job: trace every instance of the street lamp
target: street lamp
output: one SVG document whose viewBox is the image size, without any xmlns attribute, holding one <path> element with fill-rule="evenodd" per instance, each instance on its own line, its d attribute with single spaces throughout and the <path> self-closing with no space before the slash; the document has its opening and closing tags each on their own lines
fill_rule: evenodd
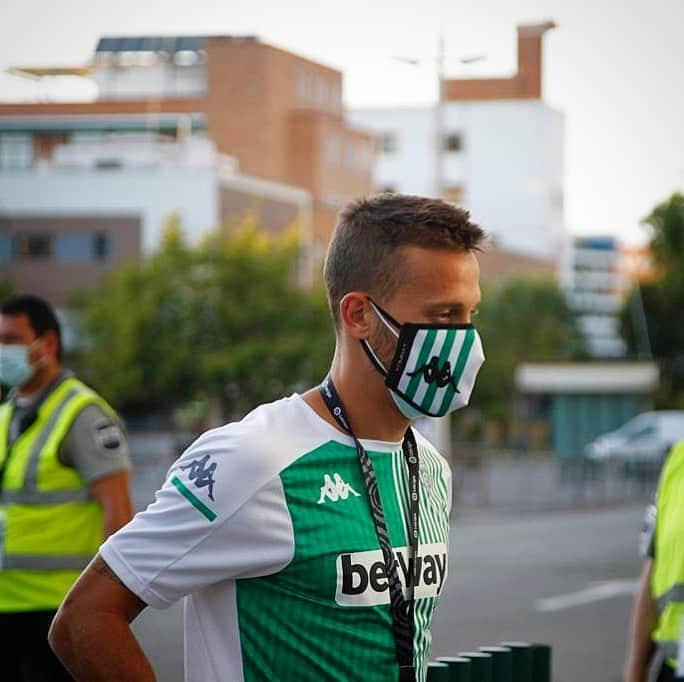
<svg viewBox="0 0 684 682">
<path fill-rule="evenodd" d="M 434 109 L 435 129 L 435 169 L 434 192 L 436 196 L 443 197 L 443 165 L 444 143 L 444 119 L 443 104 L 445 100 L 444 53 L 444 39 L 441 35 L 438 40 L 438 48 L 435 66 L 437 82 L 437 95 Z M 487 55 L 472 55 L 474 56 L 459 57 L 455 60 L 462 65 L 470 65 L 485 60 Z M 412 66 L 419 66 L 425 61 L 418 58 L 402 56 L 393 56 L 393 60 Z"/>
</svg>

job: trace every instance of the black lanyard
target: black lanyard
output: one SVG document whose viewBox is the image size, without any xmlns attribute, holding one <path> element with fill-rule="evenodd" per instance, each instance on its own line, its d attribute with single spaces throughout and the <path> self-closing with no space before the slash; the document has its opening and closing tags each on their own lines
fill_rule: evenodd
<svg viewBox="0 0 684 682">
<path fill-rule="evenodd" d="M 409 572 L 407 590 L 408 599 L 404 598 L 396 561 L 392 548 L 381 502 L 376 478 L 371 460 L 352 429 L 343 404 L 329 375 L 319 389 L 325 403 L 340 427 L 350 435 L 354 440 L 368 495 L 375 528 L 382 552 L 388 581 L 395 643 L 400 672 L 399 682 L 415 682 L 416 674 L 413 659 L 414 621 L 414 596 L 417 569 L 419 518 L 419 459 L 417 446 L 411 427 L 407 430 L 402 443 L 402 448 L 407 464 L 409 477 L 410 541 L 411 552 L 407 563 L 414 568 Z"/>
</svg>

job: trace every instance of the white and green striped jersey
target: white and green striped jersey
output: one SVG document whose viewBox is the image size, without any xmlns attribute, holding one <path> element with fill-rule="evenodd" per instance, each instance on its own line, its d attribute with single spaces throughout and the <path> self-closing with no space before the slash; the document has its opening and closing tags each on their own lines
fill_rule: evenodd
<svg viewBox="0 0 684 682">
<path fill-rule="evenodd" d="M 193 682 L 289 681 L 308 682 L 336 681 L 393 682 L 398 676 L 387 580 L 354 442 L 322 419 L 297 395 L 258 408 L 242 420 L 205 433 L 176 461 L 154 503 L 103 545 L 100 553 L 125 584 L 145 602 L 161 609 L 186 596 L 186 681 Z M 415 662 L 423 681 L 430 645 L 430 621 L 447 576 L 451 475 L 446 461 L 417 433 L 420 456 L 420 546 L 417 560 L 408 559 L 408 474 L 401 443 L 362 441 L 374 465 L 384 512 L 402 583 L 415 579 Z"/>
</svg>

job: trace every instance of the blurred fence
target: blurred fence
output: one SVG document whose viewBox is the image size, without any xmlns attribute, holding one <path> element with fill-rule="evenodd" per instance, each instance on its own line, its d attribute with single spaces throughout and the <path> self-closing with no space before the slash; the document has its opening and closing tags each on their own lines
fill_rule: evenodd
<svg viewBox="0 0 684 682">
<path fill-rule="evenodd" d="M 551 647 L 543 644 L 530 644 L 522 642 L 503 642 L 496 646 L 482 646 L 476 651 L 462 652 L 452 657 L 441 657 L 428 664 L 427 682 L 551 682 L 552 676 L 551 667 Z"/>
<path fill-rule="evenodd" d="M 559 461 L 548 456 L 520 455 L 499 451 L 477 452 L 462 452 L 453 465 L 454 505 L 457 509 L 506 509 L 524 511 L 564 509 L 647 502 L 655 491 L 660 465 L 630 465 L 613 461 L 597 463 L 582 459 Z M 168 468 L 194 438 L 192 433 L 156 430 L 133 430 L 128 434 L 133 464 L 133 501 L 136 509 L 144 508 L 153 498 L 153 493 L 161 484 Z"/>
<path fill-rule="evenodd" d="M 453 466 L 454 482 L 454 505 L 458 508 L 500 508 L 524 511 L 579 508 L 649 501 L 656 487 L 661 463 L 628 463 L 616 461 L 595 462 L 582 458 L 558 460 L 551 456 L 519 455 L 511 453 L 491 451 L 457 459 Z"/>
<path fill-rule="evenodd" d="M 136 511 L 143 509 L 153 500 L 154 493 L 161 485 L 170 466 L 193 439 L 193 434 L 168 430 L 129 430 L 128 437 L 133 469 L 132 474 L 132 501 Z"/>
</svg>

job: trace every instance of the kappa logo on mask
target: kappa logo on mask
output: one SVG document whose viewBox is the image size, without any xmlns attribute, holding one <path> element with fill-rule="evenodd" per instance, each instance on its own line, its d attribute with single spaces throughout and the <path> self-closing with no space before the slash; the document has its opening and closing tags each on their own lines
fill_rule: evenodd
<svg viewBox="0 0 684 682">
<path fill-rule="evenodd" d="M 362 552 L 340 554 L 337 558 L 337 586 L 335 600 L 338 605 L 353 607 L 373 606 L 390 603 L 389 585 L 381 549 Z M 445 543 L 433 543 L 420 546 L 419 555 L 416 559 L 409 559 L 409 547 L 394 548 L 394 553 L 397 571 L 405 596 L 407 586 L 413 584 L 415 600 L 440 596 L 447 574 L 447 549 Z"/>
<path fill-rule="evenodd" d="M 451 365 L 448 359 L 440 369 L 439 364 L 439 360 L 437 356 L 433 356 L 429 362 L 407 374 L 410 378 L 422 374 L 424 381 L 429 384 L 435 383 L 439 389 L 451 384 L 455 392 L 459 393 L 454 377 L 452 375 Z"/>
</svg>

